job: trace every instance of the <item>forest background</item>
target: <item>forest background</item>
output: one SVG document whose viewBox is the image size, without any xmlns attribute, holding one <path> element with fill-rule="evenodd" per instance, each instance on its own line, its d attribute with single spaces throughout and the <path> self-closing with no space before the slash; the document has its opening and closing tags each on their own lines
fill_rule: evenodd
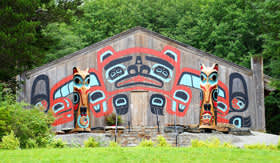
<svg viewBox="0 0 280 163">
<path fill-rule="evenodd" d="M 0 96 L 4 96 L 8 87 L 14 88 L 16 75 L 81 49 L 92 44 L 127 30 L 136 26 L 140 26 L 161 34 L 170 38 L 190 45 L 201 50 L 215 55 L 229 61 L 245 67 L 250 68 L 250 58 L 254 55 L 259 55 L 263 57 L 264 61 L 264 73 L 272 77 L 272 81 L 271 86 L 275 88 L 275 91 L 266 94 L 265 100 L 266 114 L 266 128 L 268 133 L 280 134 L 280 19 L 280 0 L 274 0 L 154 0 L 1 0 L 0 5 L 0 89 Z M 0 103 L 4 98 L 0 98 Z"/>
</svg>

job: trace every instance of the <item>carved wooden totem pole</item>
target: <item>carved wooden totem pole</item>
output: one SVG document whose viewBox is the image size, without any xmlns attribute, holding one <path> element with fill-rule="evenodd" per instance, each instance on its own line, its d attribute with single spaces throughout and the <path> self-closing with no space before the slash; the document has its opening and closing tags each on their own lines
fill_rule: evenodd
<svg viewBox="0 0 280 163">
<path fill-rule="evenodd" d="M 200 95 L 200 115 L 199 128 L 211 129 L 215 129 L 216 128 L 217 120 L 217 107 L 218 87 L 218 64 L 213 64 L 213 66 L 211 67 L 205 67 L 202 63 L 201 68 L 201 72 L 200 79 L 201 77 L 200 86 L 201 90 Z"/>
<path fill-rule="evenodd" d="M 88 103 L 88 91 L 90 87 L 90 78 L 89 74 L 88 69 L 87 69 L 83 71 L 78 68 L 74 67 L 73 70 L 73 81 L 74 89 L 73 96 L 74 94 L 73 102 L 75 106 L 75 116 L 74 123 L 75 127 L 73 131 L 78 131 L 78 132 L 82 131 L 86 131 L 89 132 L 90 130 L 90 117 Z"/>
</svg>

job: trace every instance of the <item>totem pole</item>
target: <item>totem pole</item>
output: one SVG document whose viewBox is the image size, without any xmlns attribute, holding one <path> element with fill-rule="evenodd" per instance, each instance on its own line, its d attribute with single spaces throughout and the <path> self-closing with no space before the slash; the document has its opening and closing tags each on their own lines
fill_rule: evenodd
<svg viewBox="0 0 280 163">
<path fill-rule="evenodd" d="M 75 127 L 73 131 L 75 132 L 76 131 L 80 132 L 85 131 L 89 132 L 91 130 L 90 127 L 91 127 L 90 122 L 90 117 L 88 103 L 88 91 L 90 87 L 90 78 L 89 73 L 87 68 L 85 71 L 83 71 L 78 68 L 74 67 L 73 70 L 73 80 L 74 90 L 73 94 L 74 96 L 74 100 L 73 102 L 75 106 L 74 120 L 75 122 L 74 123 Z"/>
<path fill-rule="evenodd" d="M 210 129 L 215 129 L 217 124 L 217 107 L 218 87 L 218 64 L 213 64 L 213 66 L 211 67 L 205 67 L 202 63 L 201 65 L 201 70 L 200 79 L 201 77 L 200 86 L 201 90 L 200 95 L 200 111 L 199 128 Z"/>
</svg>

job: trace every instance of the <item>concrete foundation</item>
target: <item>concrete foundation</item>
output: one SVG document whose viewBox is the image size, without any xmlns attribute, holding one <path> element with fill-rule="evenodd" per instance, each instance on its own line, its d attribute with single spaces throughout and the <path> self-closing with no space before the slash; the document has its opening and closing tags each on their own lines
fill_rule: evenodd
<svg viewBox="0 0 280 163">
<path fill-rule="evenodd" d="M 277 135 L 268 134 L 260 132 L 254 132 L 253 130 L 252 135 L 239 136 L 230 134 L 214 133 L 193 133 L 185 132 L 178 134 L 177 139 L 177 147 L 186 147 L 191 145 L 191 140 L 197 139 L 198 140 L 211 140 L 215 138 L 219 139 L 221 143 L 228 142 L 235 146 L 240 147 L 244 147 L 245 144 L 264 144 L 268 145 L 272 144 L 276 145 L 278 142 L 280 137 Z M 164 136 L 168 143 L 172 145 L 172 146 L 176 146 L 176 133 L 165 133 L 163 132 L 159 133 L 155 130 L 151 128 L 147 130 L 136 129 L 129 132 L 126 130 L 118 133 L 117 137 L 117 141 L 121 146 L 128 147 L 133 147 L 139 145 L 140 142 L 145 139 L 151 140 L 154 142 L 156 142 L 158 134 Z M 109 142 L 115 140 L 115 135 L 112 129 L 112 132 L 108 131 L 105 133 L 82 133 L 72 134 L 56 135 L 56 139 L 61 139 L 65 142 L 70 146 L 74 146 L 79 145 L 83 146 L 84 141 L 88 140 L 89 137 L 93 137 L 96 141 L 100 142 L 100 146 L 108 146 Z"/>
</svg>

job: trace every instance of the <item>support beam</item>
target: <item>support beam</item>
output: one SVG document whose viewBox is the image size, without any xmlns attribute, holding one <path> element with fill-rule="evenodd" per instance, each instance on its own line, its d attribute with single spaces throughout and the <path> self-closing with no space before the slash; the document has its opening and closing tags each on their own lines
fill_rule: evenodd
<svg viewBox="0 0 280 163">
<path fill-rule="evenodd" d="M 255 112 L 256 110 L 256 124 L 255 129 L 261 131 L 265 131 L 265 115 L 264 96 L 264 83 L 263 64 L 263 60 L 262 56 L 253 56 L 251 59 L 251 67 L 253 74 L 253 80 L 255 85 L 256 93 L 255 97 L 256 105 Z"/>
</svg>

